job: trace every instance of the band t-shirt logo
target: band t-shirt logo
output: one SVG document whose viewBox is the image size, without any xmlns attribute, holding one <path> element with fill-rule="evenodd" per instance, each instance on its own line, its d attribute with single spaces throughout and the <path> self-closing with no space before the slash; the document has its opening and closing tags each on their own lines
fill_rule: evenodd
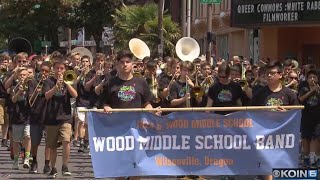
<svg viewBox="0 0 320 180">
<path fill-rule="evenodd" d="M 186 86 L 185 86 L 181 88 L 179 92 L 179 97 L 184 97 L 186 94 Z"/>
<path fill-rule="evenodd" d="M 145 107 L 145 105 L 151 102 L 153 97 L 152 96 L 150 89 L 145 79 L 141 77 L 133 77 L 132 79 L 128 80 L 122 80 L 117 76 L 112 78 L 107 82 L 106 87 L 101 95 L 101 99 L 103 104 L 107 104 L 111 106 L 113 108 L 141 108 Z"/>
<path fill-rule="evenodd" d="M 64 86 L 60 88 L 60 89 L 55 92 L 54 96 L 61 97 L 66 95 L 66 89 Z"/>
<path fill-rule="evenodd" d="M 223 91 L 222 89 L 218 95 L 218 98 L 220 102 L 231 102 L 232 100 L 232 92 L 230 90 L 226 89 L 227 90 L 224 89 Z"/>
<path fill-rule="evenodd" d="M 273 98 L 268 99 L 266 105 L 267 106 L 282 106 L 283 105 L 283 101 L 281 99 L 272 97 Z"/>
<path fill-rule="evenodd" d="M 134 87 L 132 86 L 123 86 L 119 89 L 118 93 L 118 97 L 121 101 L 128 102 L 132 101 L 135 97 L 136 95 L 136 91 Z"/>
</svg>

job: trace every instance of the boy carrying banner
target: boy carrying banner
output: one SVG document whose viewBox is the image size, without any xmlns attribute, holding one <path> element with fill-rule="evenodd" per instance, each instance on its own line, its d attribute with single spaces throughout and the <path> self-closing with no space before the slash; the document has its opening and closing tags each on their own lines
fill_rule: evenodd
<svg viewBox="0 0 320 180">
<path fill-rule="evenodd" d="M 151 109 L 153 108 L 151 104 L 153 97 L 146 81 L 143 77 L 134 77 L 132 73 L 132 67 L 133 69 L 132 60 L 133 54 L 129 51 L 120 51 L 117 56 L 118 76 L 112 78 L 107 84 L 102 94 L 104 103 L 104 111 L 109 113 L 112 108 L 142 108 Z M 130 177 L 130 179 L 139 180 L 139 177 Z M 124 180 L 126 177 L 120 177 L 116 180 Z"/>
</svg>

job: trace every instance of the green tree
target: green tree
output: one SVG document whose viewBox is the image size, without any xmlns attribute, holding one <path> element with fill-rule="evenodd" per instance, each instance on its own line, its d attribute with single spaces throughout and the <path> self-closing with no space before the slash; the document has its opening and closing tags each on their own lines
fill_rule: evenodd
<svg viewBox="0 0 320 180">
<path fill-rule="evenodd" d="M 112 19 L 111 14 L 115 13 L 115 9 L 121 5 L 119 0 L 1 0 L 0 19 L 0 31 L 4 36 L 8 38 L 20 36 L 25 38 L 32 42 L 40 37 L 46 36 L 48 41 L 49 39 L 54 47 L 58 47 L 58 27 L 62 26 L 74 29 L 85 27 L 86 31 L 86 38 L 89 39 L 92 34 L 97 42 L 101 39 L 101 35 L 104 26 L 108 26 L 112 25 Z"/>
<path fill-rule="evenodd" d="M 133 38 L 139 38 L 147 43 L 153 55 L 157 54 L 157 48 L 159 43 L 158 28 L 158 8 L 157 4 L 151 3 L 143 6 L 124 6 L 119 9 L 117 9 L 115 14 L 113 15 L 115 24 L 114 31 L 116 39 L 115 45 L 116 49 L 127 49 L 129 40 Z M 179 27 L 176 23 L 171 20 L 171 16 L 166 13 L 165 12 L 163 20 L 164 42 L 164 49 L 165 55 L 174 55 L 174 46 L 177 41 L 181 36 L 181 32 Z"/>
</svg>

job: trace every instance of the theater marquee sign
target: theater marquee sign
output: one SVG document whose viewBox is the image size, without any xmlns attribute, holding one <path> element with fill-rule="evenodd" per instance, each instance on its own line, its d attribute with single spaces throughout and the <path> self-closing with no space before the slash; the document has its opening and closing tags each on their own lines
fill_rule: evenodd
<svg viewBox="0 0 320 180">
<path fill-rule="evenodd" d="M 320 23 L 320 1 L 308 0 L 232 0 L 232 9 L 231 14 L 232 22 L 232 26 L 239 27 L 257 26 L 272 25 L 302 24 L 311 23 Z"/>
</svg>

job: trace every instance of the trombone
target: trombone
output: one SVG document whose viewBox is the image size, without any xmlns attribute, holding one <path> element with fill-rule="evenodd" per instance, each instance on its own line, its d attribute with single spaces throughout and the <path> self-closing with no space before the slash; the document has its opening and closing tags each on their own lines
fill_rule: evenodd
<svg viewBox="0 0 320 180">
<path fill-rule="evenodd" d="M 158 95 L 158 84 L 157 84 L 155 76 L 152 74 L 152 78 L 151 91 L 154 97 L 153 102 L 155 103 L 159 103 L 161 100 Z"/>
<path fill-rule="evenodd" d="M 23 80 L 20 80 L 17 84 L 12 90 L 13 96 L 17 94 L 16 93 L 19 91 L 19 87 L 22 85 L 24 91 L 26 91 L 28 88 L 28 83 L 31 79 L 32 81 L 32 77 L 27 77 Z"/>
<path fill-rule="evenodd" d="M 186 94 L 185 95 L 187 96 L 186 103 L 186 107 L 191 107 L 190 92 L 190 87 L 188 83 L 188 76 L 186 76 Z"/>
<path fill-rule="evenodd" d="M 35 89 L 31 95 L 29 99 L 29 103 L 30 107 L 34 107 L 33 106 L 36 100 L 39 95 L 40 91 L 37 89 L 42 88 L 43 84 L 43 81 L 47 78 L 43 75 L 42 75 L 40 80 L 36 87 L 35 88 Z"/>
</svg>

